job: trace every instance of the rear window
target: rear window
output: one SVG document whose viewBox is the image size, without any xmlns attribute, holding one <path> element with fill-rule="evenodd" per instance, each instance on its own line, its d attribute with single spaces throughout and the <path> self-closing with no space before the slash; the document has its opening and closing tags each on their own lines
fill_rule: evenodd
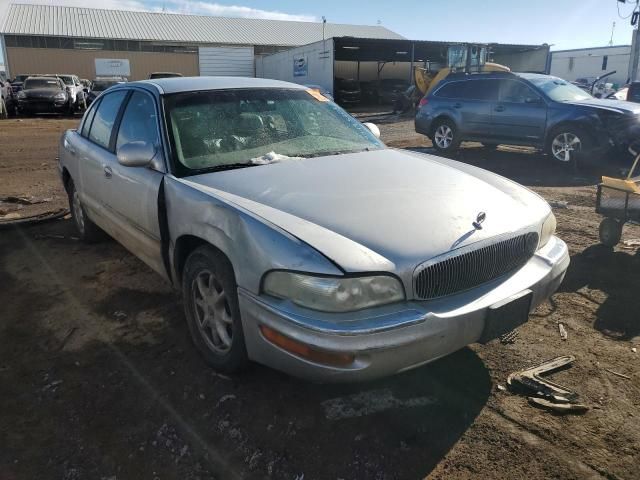
<svg viewBox="0 0 640 480">
<path fill-rule="evenodd" d="M 627 100 L 632 102 L 636 102 L 640 103 L 640 84 L 634 84 L 629 88 Z"/>
<path fill-rule="evenodd" d="M 30 79 L 25 81 L 24 86 L 24 90 L 31 89 L 38 89 L 42 88 L 57 89 L 62 89 L 57 79 L 35 79 Z"/>
<path fill-rule="evenodd" d="M 437 97 L 467 100 L 495 100 L 497 97 L 497 81 L 487 79 L 485 80 L 477 80 L 457 81 L 446 84 L 435 93 Z"/>
<path fill-rule="evenodd" d="M 122 102 L 127 93 L 124 89 L 110 94 L 106 94 L 98 107 L 90 128 L 89 137 L 92 141 L 105 148 L 109 148 L 112 130 L 114 124 Z"/>
<path fill-rule="evenodd" d="M 436 91 L 435 96 L 445 98 L 462 98 L 465 85 L 465 82 L 452 82 L 445 85 Z"/>
</svg>

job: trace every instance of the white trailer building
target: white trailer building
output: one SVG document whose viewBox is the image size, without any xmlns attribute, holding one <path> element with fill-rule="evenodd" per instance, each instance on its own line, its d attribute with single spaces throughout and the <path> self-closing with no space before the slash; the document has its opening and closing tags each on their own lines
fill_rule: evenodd
<svg viewBox="0 0 640 480">
<path fill-rule="evenodd" d="M 615 70 L 617 73 L 607 78 L 607 82 L 617 84 L 621 86 L 625 84 L 629 77 L 629 68 L 631 45 L 611 46 L 557 51 L 551 52 L 551 61 L 550 74 L 568 81 L 575 81 L 581 78 L 585 78 L 591 81 L 604 74 Z"/>
</svg>

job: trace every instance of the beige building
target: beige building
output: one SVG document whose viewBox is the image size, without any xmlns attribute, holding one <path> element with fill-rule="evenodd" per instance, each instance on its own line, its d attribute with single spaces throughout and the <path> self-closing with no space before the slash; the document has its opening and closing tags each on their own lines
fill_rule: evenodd
<svg viewBox="0 0 640 480">
<path fill-rule="evenodd" d="M 151 72 L 162 71 L 176 72 L 186 75 L 227 75 L 254 76 L 256 57 L 333 37 L 346 37 L 388 39 L 402 39 L 402 36 L 381 26 L 372 26 L 234 18 L 92 9 L 46 5 L 14 4 L 9 8 L 4 24 L 0 28 L 0 42 L 8 75 L 39 73 L 68 73 L 91 79 L 108 73 L 108 65 L 114 65 L 114 72 L 127 70 L 129 80 L 145 79 Z"/>
</svg>

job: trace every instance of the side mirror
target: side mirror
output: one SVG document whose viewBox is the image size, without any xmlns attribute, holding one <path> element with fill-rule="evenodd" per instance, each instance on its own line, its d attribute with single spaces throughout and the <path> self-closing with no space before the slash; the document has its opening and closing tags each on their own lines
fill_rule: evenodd
<svg viewBox="0 0 640 480">
<path fill-rule="evenodd" d="M 379 139 L 381 134 L 379 128 L 374 123 L 368 122 L 366 122 L 362 124 L 368 128 L 375 137 Z"/>
<path fill-rule="evenodd" d="M 145 167 L 149 165 L 156 153 L 156 150 L 154 146 L 144 141 L 133 141 L 125 144 L 118 148 L 117 153 L 117 159 L 120 164 L 127 167 Z"/>
</svg>

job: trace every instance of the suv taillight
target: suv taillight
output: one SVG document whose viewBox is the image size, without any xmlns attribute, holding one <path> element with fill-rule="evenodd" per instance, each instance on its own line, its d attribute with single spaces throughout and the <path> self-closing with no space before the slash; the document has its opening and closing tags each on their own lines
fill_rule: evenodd
<svg viewBox="0 0 640 480">
<path fill-rule="evenodd" d="M 420 108 L 424 106 L 428 103 L 428 101 L 427 97 L 423 97 L 420 101 L 419 104 L 419 108 Z"/>
</svg>

